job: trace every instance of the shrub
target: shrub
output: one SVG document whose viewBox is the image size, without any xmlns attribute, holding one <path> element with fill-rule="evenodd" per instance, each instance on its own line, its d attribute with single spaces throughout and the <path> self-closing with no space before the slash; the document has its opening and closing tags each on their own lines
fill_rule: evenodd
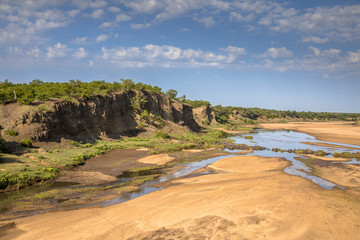
<svg viewBox="0 0 360 240">
<path fill-rule="evenodd" d="M 19 133 L 15 130 L 9 129 L 5 131 L 9 136 L 17 136 L 18 134 Z"/>
<path fill-rule="evenodd" d="M 253 139 L 253 136 L 245 136 L 245 139 Z"/>
<path fill-rule="evenodd" d="M 149 119 L 149 114 L 147 110 L 144 110 L 141 114 L 141 118 L 144 120 L 148 121 Z"/>
<path fill-rule="evenodd" d="M 158 130 L 156 133 L 155 137 L 157 138 L 161 138 L 166 139 L 170 137 L 169 134 L 162 132 L 164 131 Z"/>
<path fill-rule="evenodd" d="M 38 106 L 37 105 L 37 110 L 41 112 L 48 113 L 52 112 L 53 111 L 50 107 L 43 104 L 42 104 Z"/>
<path fill-rule="evenodd" d="M 33 145 L 32 144 L 32 140 L 29 138 L 24 138 L 26 139 L 22 139 L 20 142 L 21 145 L 25 147 L 32 147 Z"/>
</svg>

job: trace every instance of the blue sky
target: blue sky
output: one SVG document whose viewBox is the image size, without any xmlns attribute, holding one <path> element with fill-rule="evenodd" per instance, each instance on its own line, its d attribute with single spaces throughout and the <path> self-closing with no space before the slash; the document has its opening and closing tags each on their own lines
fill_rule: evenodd
<svg viewBox="0 0 360 240">
<path fill-rule="evenodd" d="M 233 0 L 62 0 L 1 0 L 0 7 L 0 80 L 8 79 L 13 82 L 28 82 L 34 79 L 63 82 L 72 79 L 118 81 L 123 77 L 158 86 L 166 90 L 172 88 L 188 98 L 207 100 L 214 104 L 289 110 L 348 112 L 360 112 L 360 1 L 341 0 L 295 1 Z"/>
</svg>

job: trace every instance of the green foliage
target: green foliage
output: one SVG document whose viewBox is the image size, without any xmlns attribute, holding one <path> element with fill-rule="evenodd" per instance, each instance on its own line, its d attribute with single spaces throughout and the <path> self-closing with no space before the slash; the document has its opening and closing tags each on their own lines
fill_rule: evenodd
<svg viewBox="0 0 360 240">
<path fill-rule="evenodd" d="M 175 99 L 178 93 L 177 91 L 173 89 L 168 89 L 170 90 L 166 91 L 166 96 L 170 97 L 170 99 Z"/>
<path fill-rule="evenodd" d="M 249 108 L 226 106 L 217 105 L 213 107 L 216 119 L 220 123 L 224 124 L 229 123 L 230 115 L 232 114 L 243 120 L 246 123 L 250 124 L 254 124 L 254 121 L 261 118 L 272 119 L 276 118 L 284 120 L 284 119 L 315 120 L 350 120 L 355 119 L 360 116 L 360 114 L 356 113 L 339 113 L 317 112 L 304 112 L 288 111 L 273 110 L 257 108 Z"/>
<path fill-rule="evenodd" d="M 133 90 L 145 90 L 154 93 L 161 93 L 161 88 L 145 84 L 140 82 L 136 83 L 129 79 L 121 79 L 121 82 L 115 82 L 111 83 L 102 81 L 83 82 L 79 80 L 69 80 L 69 82 L 60 83 L 58 82 L 44 82 L 38 79 L 36 79 L 28 83 L 19 83 L 15 84 L 8 81 L 0 82 L 0 104 L 5 104 L 10 102 L 17 101 L 21 104 L 26 104 L 28 105 L 35 101 L 46 101 L 52 98 L 58 98 L 70 100 L 76 98 L 81 98 L 88 99 L 97 96 L 104 96 L 110 93 L 115 92 Z"/>
<path fill-rule="evenodd" d="M 164 131 L 158 130 L 155 135 L 156 138 L 159 138 L 166 139 L 170 137 L 169 134 L 162 132 Z"/>
<path fill-rule="evenodd" d="M 202 100 L 196 100 L 182 99 L 181 102 L 191 105 L 193 108 L 197 108 L 202 106 L 206 106 L 206 107 L 211 105 L 210 102 Z"/>
<path fill-rule="evenodd" d="M 165 126 L 166 122 L 164 121 L 160 115 L 156 115 L 155 118 L 155 120 L 159 123 L 160 127 L 161 127 Z"/>
<path fill-rule="evenodd" d="M 145 104 L 147 102 L 146 97 L 143 93 L 144 92 L 138 91 L 137 91 L 135 95 L 135 96 L 130 99 L 131 103 L 131 105 L 133 109 L 135 112 L 139 112 L 140 110 L 143 106 L 143 104 Z"/>
<path fill-rule="evenodd" d="M 10 136 L 17 136 L 18 134 L 19 133 L 15 130 L 9 129 L 4 132 Z"/>
<path fill-rule="evenodd" d="M 24 138 L 26 139 L 22 139 L 20 142 L 21 145 L 25 147 L 29 147 L 29 148 L 33 146 L 32 144 L 32 140 L 29 138 Z"/>
<path fill-rule="evenodd" d="M 53 111 L 50 107 L 43 104 L 42 104 L 38 106 L 37 107 L 37 111 L 44 112 L 44 113 L 48 113 Z"/>
<path fill-rule="evenodd" d="M 142 115 L 140 115 L 142 119 L 148 121 L 149 119 L 149 114 L 147 110 L 145 110 L 140 114 Z"/>
</svg>

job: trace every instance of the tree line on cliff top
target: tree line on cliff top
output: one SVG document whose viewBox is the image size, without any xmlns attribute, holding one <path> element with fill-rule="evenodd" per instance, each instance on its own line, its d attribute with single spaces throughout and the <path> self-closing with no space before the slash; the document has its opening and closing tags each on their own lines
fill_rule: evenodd
<svg viewBox="0 0 360 240">
<path fill-rule="evenodd" d="M 190 105 L 195 108 L 202 106 L 211 106 L 210 102 L 202 100 L 192 100 L 186 99 L 186 96 L 177 97 L 177 91 L 173 89 L 163 92 L 160 87 L 148 85 L 141 82 L 136 83 L 129 79 L 122 79 L 118 82 L 93 81 L 89 82 L 83 82 L 79 80 L 71 80 L 67 82 L 43 82 L 37 78 L 29 83 L 12 83 L 7 80 L 0 82 L 0 104 L 5 104 L 16 101 L 20 104 L 30 105 L 35 101 L 46 101 L 52 99 L 60 99 L 69 100 L 75 98 L 91 99 L 94 96 L 105 96 L 113 92 L 129 91 L 134 90 L 146 90 L 153 93 L 159 93 L 167 95 L 171 98 Z M 277 118 L 281 119 L 288 118 L 293 119 L 316 120 L 355 120 L 360 117 L 360 114 L 346 113 L 310 112 L 285 111 L 256 108 L 249 108 L 217 105 L 213 107 L 216 118 L 219 123 L 228 123 L 231 115 L 246 119 L 255 120 L 266 118 L 271 119 Z"/>
</svg>

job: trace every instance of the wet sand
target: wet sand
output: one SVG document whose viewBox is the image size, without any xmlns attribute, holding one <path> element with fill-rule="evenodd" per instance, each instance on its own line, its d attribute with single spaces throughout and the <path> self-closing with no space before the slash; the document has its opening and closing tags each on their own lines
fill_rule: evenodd
<svg viewBox="0 0 360 240">
<path fill-rule="evenodd" d="M 354 147 L 348 147 L 336 144 L 325 143 L 319 142 L 301 142 L 304 144 L 316 146 L 332 147 L 335 148 L 342 148 L 353 149 L 360 150 L 360 148 Z"/>
<path fill-rule="evenodd" d="M 352 122 L 337 121 L 335 122 L 302 122 L 280 123 L 267 123 L 258 125 L 259 128 L 272 129 L 282 129 L 293 130 L 309 134 L 315 137 L 319 140 L 349 144 L 358 145 L 360 146 L 360 126 L 355 126 L 350 123 Z"/>
<path fill-rule="evenodd" d="M 300 177 L 288 175 L 282 171 L 290 162 L 279 158 L 267 158 L 255 156 L 237 156 L 223 159 L 207 167 L 218 173 L 173 181 L 173 185 L 160 191 L 145 195 L 125 203 L 104 208 L 94 208 L 44 214 L 15 220 L 15 224 L 0 230 L 0 234 L 8 239 L 147 239 L 327 239 L 357 239 L 360 235 L 360 200 L 359 195 L 355 194 L 359 188 L 359 182 L 351 181 L 352 185 L 349 189 L 341 189 L 327 190 L 322 188 L 310 181 Z"/>
</svg>

